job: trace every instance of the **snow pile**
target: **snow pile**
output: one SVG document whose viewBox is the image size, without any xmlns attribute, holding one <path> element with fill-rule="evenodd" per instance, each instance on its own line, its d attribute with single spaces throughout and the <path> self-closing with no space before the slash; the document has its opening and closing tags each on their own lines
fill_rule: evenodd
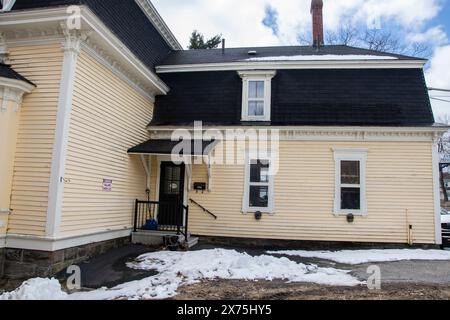
<svg viewBox="0 0 450 320">
<path fill-rule="evenodd" d="M 298 55 L 294 56 L 283 56 L 261 57 L 254 57 L 243 60 L 244 61 L 336 61 L 340 60 L 341 61 L 364 60 L 398 60 L 398 57 L 389 56 L 367 55 Z"/>
<path fill-rule="evenodd" d="M 349 275 L 349 271 L 339 270 L 332 268 L 320 268 L 315 265 L 306 265 L 295 262 L 284 257 L 276 257 L 265 255 L 253 257 L 245 253 L 240 253 L 233 250 L 216 249 L 188 252 L 172 252 L 168 251 L 151 253 L 140 256 L 135 262 L 129 263 L 127 267 L 143 270 L 157 270 L 159 274 L 145 279 L 122 284 L 111 289 L 104 288 L 88 292 L 82 292 L 66 295 L 52 282 L 47 282 L 52 284 L 44 298 L 48 296 L 64 299 L 79 300 L 144 299 L 163 299 L 175 296 L 178 288 L 183 285 L 195 283 L 203 279 L 207 280 L 220 279 L 251 280 L 267 280 L 280 279 L 292 282 L 305 282 L 329 285 L 350 286 L 361 284 L 357 279 Z M 43 296 L 37 294 L 41 289 L 41 285 L 33 289 L 28 287 L 24 288 L 25 284 L 14 292 L 5 294 L 7 298 L 14 299 L 42 298 Z M 21 294 L 26 290 L 33 293 L 35 289 L 36 295 Z"/>
<path fill-rule="evenodd" d="M 339 270 L 331 268 L 319 268 L 315 265 L 308 265 L 300 264 L 283 257 L 275 257 L 267 255 L 255 256 L 251 256 L 246 253 L 241 253 L 234 250 L 214 249 L 189 252 L 157 252 L 144 255 L 138 258 L 137 262 L 129 264 L 129 267 L 145 270 L 156 270 L 165 275 L 182 275 L 185 283 L 193 283 L 202 279 L 268 280 L 279 279 L 295 282 L 311 282 L 329 285 L 356 285 L 361 283 L 347 273 L 348 271 Z"/>
<path fill-rule="evenodd" d="M 407 260 L 450 260 L 450 253 L 442 250 L 401 249 L 383 250 L 358 250 L 328 251 L 307 251 L 303 250 L 281 251 L 268 251 L 269 254 L 285 255 L 290 256 L 298 256 L 308 258 L 316 258 L 334 261 L 339 263 L 356 265 L 357 264 L 376 262 L 387 262 Z"/>
<path fill-rule="evenodd" d="M 35 278 L 26 281 L 17 289 L 14 291 L 0 295 L 0 300 L 58 300 L 63 299 L 67 297 L 66 293 L 62 291 L 60 283 L 55 279 L 51 279 Z"/>
</svg>

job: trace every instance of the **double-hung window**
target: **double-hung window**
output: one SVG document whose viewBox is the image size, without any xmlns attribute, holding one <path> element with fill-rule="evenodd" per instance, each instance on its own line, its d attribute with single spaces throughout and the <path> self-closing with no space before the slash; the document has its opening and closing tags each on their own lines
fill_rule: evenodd
<svg viewBox="0 0 450 320">
<path fill-rule="evenodd" d="M 355 149 L 334 149 L 335 161 L 336 179 L 335 202 L 335 214 L 351 214 L 363 215 L 367 213 L 366 195 L 365 172 L 367 157 L 367 150 Z"/>
<path fill-rule="evenodd" d="M 245 172 L 245 185 L 243 205 L 243 211 L 247 213 L 259 211 L 263 213 L 273 213 L 273 200 L 274 196 L 273 179 L 270 168 L 270 159 L 260 159 L 247 156 Z"/>
<path fill-rule="evenodd" d="M 243 81 L 242 110 L 242 121 L 270 121 L 271 117 L 271 82 L 276 73 L 273 71 L 245 71 L 239 73 Z"/>
</svg>

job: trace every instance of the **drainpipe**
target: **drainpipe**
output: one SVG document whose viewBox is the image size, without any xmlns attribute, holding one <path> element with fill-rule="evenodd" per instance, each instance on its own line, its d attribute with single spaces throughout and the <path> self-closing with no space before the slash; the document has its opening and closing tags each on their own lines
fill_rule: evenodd
<svg viewBox="0 0 450 320">
<path fill-rule="evenodd" d="M 150 190 L 151 184 L 151 156 L 148 156 L 148 161 L 146 161 L 145 156 L 146 155 L 141 154 L 140 157 L 141 157 L 141 161 L 143 165 L 146 175 L 146 182 L 147 190 Z"/>
</svg>

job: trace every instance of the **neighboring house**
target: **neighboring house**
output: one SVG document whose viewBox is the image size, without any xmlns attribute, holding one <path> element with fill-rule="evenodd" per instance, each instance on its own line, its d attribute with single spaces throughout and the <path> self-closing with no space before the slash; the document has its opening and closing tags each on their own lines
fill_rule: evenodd
<svg viewBox="0 0 450 320">
<path fill-rule="evenodd" d="M 313 0 L 314 46 L 224 49 L 184 51 L 148 0 L 16 0 L 11 10 L 0 14 L 0 53 L 4 59 L 0 69 L 1 114 L 0 169 L 0 264 L 3 258 L 6 277 L 47 276 L 72 263 L 126 242 L 134 228 L 141 229 L 152 217 L 157 218 L 160 230 L 179 228 L 199 236 L 332 242 L 441 244 L 437 139 L 447 130 L 435 125 L 423 73 L 425 60 L 343 46 L 323 46 L 322 2 Z M 216 164 L 211 162 L 172 164 L 171 154 L 178 144 L 170 140 L 178 128 L 193 132 L 195 121 L 202 121 L 204 129 L 212 128 L 221 133 L 228 129 L 277 129 L 279 134 L 279 168 L 275 175 L 267 174 L 273 167 L 272 158 L 252 158 L 245 147 L 236 151 L 246 160 L 240 164 Z M 190 158 L 213 158 L 231 142 L 219 139 L 205 140 L 200 136 L 200 152 L 189 153 Z M 68 5 L 80 5 L 81 31 L 67 28 Z M 134 204 L 136 199 L 147 200 L 147 196 L 153 201 Z"/>
</svg>

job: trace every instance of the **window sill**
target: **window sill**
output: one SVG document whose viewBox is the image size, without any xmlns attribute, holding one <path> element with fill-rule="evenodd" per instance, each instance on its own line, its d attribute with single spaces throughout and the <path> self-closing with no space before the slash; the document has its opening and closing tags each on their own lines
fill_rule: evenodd
<svg viewBox="0 0 450 320">
<path fill-rule="evenodd" d="M 246 123 L 244 122 L 248 122 L 252 123 L 250 122 L 265 123 L 269 123 L 270 125 L 271 119 L 265 118 L 243 118 L 242 117 L 241 122 Z"/>
<path fill-rule="evenodd" d="M 275 213 L 276 212 L 272 209 L 244 209 L 246 210 L 242 210 L 242 214 L 246 215 L 251 214 L 255 214 L 257 212 L 261 212 L 263 214 L 270 215 L 274 215 Z"/>
<path fill-rule="evenodd" d="M 351 214 L 355 216 L 362 216 L 360 217 L 368 216 L 368 213 L 363 211 L 356 211 L 348 210 L 346 211 L 342 211 L 334 212 L 333 215 L 336 216 L 349 216 L 347 215 Z"/>
</svg>

